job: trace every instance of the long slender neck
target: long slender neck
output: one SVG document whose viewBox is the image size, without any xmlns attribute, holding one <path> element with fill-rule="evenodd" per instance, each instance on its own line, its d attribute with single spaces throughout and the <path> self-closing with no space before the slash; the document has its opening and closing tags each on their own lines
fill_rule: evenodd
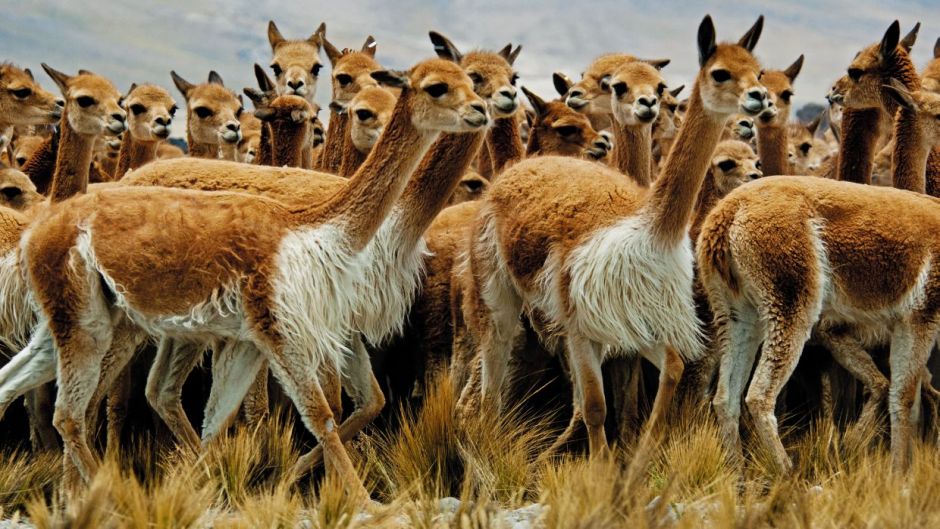
<svg viewBox="0 0 940 529">
<path fill-rule="evenodd" d="M 269 166 L 273 165 L 273 150 L 272 145 L 270 124 L 266 122 L 262 122 L 259 142 L 257 164 L 262 165 Z"/>
<path fill-rule="evenodd" d="M 418 129 L 412 122 L 412 104 L 415 92 L 403 89 L 392 116 L 383 133 L 365 161 L 343 189 L 321 208 L 308 209 L 297 218 L 301 224 L 319 223 L 326 219 L 339 218 L 351 251 L 359 251 L 365 246 L 387 216 L 393 204 L 401 195 L 408 179 L 438 134 L 434 132 Z"/>
<path fill-rule="evenodd" d="M 318 168 L 323 171 L 329 172 L 334 174 L 338 172 L 342 161 L 342 156 L 349 130 L 350 121 L 348 113 L 338 113 L 331 110 L 329 125 L 326 134 L 325 142 L 321 154 Z"/>
<path fill-rule="evenodd" d="M 189 157 L 214 159 L 218 158 L 218 146 L 216 145 L 203 143 L 198 143 L 194 140 L 190 126 L 187 126 L 187 139 L 188 153 Z M 189 112 L 187 123 L 193 123 L 194 119 L 191 112 Z"/>
<path fill-rule="evenodd" d="M 879 134 L 879 126 L 881 118 L 881 110 L 877 108 L 868 108 L 864 109 L 846 109 L 843 114 L 842 125 L 842 141 L 838 157 L 837 174 L 836 179 L 842 181 L 870 184 L 873 165 Z"/>
<path fill-rule="evenodd" d="M 156 158 L 157 149 L 159 142 L 149 142 L 139 141 L 133 138 L 130 131 L 126 131 L 122 139 L 116 167 L 112 175 L 112 180 L 119 180 L 130 170 L 138 168 Z"/>
<path fill-rule="evenodd" d="M 702 225 L 707 215 L 717 203 L 719 199 L 718 192 L 712 172 L 707 172 L 697 199 L 689 232 L 693 245 L 695 244 Z"/>
<path fill-rule="evenodd" d="M 929 151 L 926 173 L 926 193 L 931 196 L 940 197 L 940 148 L 934 148 Z"/>
<path fill-rule="evenodd" d="M 788 155 L 788 136 L 786 127 L 778 125 L 762 125 L 758 119 L 757 132 L 758 151 L 763 173 L 769 175 L 785 175 L 790 174 Z"/>
<path fill-rule="evenodd" d="M 62 201 L 78 194 L 85 193 L 88 185 L 90 164 L 92 160 L 95 136 L 82 134 L 73 130 L 69 124 L 67 110 L 63 112 L 60 127 L 61 134 L 60 143 L 56 159 L 56 166 L 50 189 L 50 198 L 53 203 Z"/>
<path fill-rule="evenodd" d="M 895 129 L 895 141 L 892 166 L 893 187 L 922 193 L 926 193 L 926 177 L 928 158 L 932 149 L 927 139 L 918 126 L 915 112 L 902 108 L 897 115 Z"/>
<path fill-rule="evenodd" d="M 623 173 L 629 176 L 638 184 L 648 188 L 651 182 L 652 146 L 652 125 L 648 123 L 635 126 L 623 124 L 614 120 L 616 128 L 615 139 L 615 155 L 617 168 Z"/>
<path fill-rule="evenodd" d="M 367 156 L 367 153 L 363 153 L 352 143 L 351 139 L 347 139 L 346 147 L 344 150 L 342 159 L 338 173 L 340 176 L 349 177 L 355 173 L 365 160 Z"/>
<path fill-rule="evenodd" d="M 481 131 L 470 133 L 446 133 L 441 135 L 424 157 L 406 186 L 401 198 L 395 206 L 398 213 L 393 233 L 397 233 L 402 247 L 413 248 L 436 216 L 447 204 L 454 190 L 469 167 L 484 141 L 485 134 Z"/>
<path fill-rule="evenodd" d="M 490 131 L 487 139 L 493 166 L 493 175 L 498 176 L 509 165 L 523 159 L 525 149 L 521 140 L 520 131 L 519 112 L 510 116 L 496 119 Z"/>
<path fill-rule="evenodd" d="M 48 194 L 55 168 L 59 139 L 59 133 L 55 132 L 41 143 L 39 147 L 29 159 L 22 169 L 22 170 L 30 179 L 36 187 L 38 192 L 43 195 Z"/>
<path fill-rule="evenodd" d="M 494 173 L 491 152 L 488 142 L 484 142 L 481 146 L 477 155 L 476 162 L 476 167 L 477 173 L 487 180 L 492 182 L 494 178 Z"/>
<path fill-rule="evenodd" d="M 654 183 L 645 207 L 651 216 L 651 233 L 663 246 L 672 247 L 680 244 L 686 232 L 698 192 L 706 173 L 711 156 L 720 139 L 728 115 L 716 115 L 705 110 L 697 84 L 693 90 L 685 120 L 658 179 Z"/>
<path fill-rule="evenodd" d="M 271 132 L 272 165 L 279 167 L 291 167 L 298 168 L 302 167 L 308 127 L 307 123 L 297 123 L 290 121 L 275 121 L 270 124 Z"/>
</svg>

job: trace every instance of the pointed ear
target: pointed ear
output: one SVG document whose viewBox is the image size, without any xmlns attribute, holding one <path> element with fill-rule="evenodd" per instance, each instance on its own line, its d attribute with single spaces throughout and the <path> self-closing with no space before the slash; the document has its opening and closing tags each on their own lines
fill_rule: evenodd
<svg viewBox="0 0 940 529">
<path fill-rule="evenodd" d="M 897 79 L 891 78 L 888 83 L 883 87 L 887 88 L 887 93 L 902 107 L 908 110 L 916 111 L 917 107 L 912 95 L 903 84 L 900 83 Z"/>
<path fill-rule="evenodd" d="M 78 75 L 95 75 L 94 72 L 91 71 L 86 69 L 79 69 L 78 71 Z"/>
<path fill-rule="evenodd" d="M 883 60 L 894 54 L 899 42 L 900 36 L 900 28 L 899 23 L 896 19 L 889 27 L 884 35 L 880 45 L 880 58 Z"/>
<path fill-rule="evenodd" d="M 35 81 L 34 75 L 33 74 L 29 68 L 25 68 L 24 71 L 29 78 L 34 81 Z M 940 43 L 940 39 L 938 39 L 938 43 Z"/>
<path fill-rule="evenodd" d="M 270 20 L 268 26 L 267 34 L 270 45 L 271 45 L 272 51 L 276 51 L 277 47 L 281 44 L 286 41 L 273 20 Z"/>
<path fill-rule="evenodd" d="M 763 15 L 760 15 L 754 24 L 742 37 L 739 41 L 738 44 L 746 49 L 752 53 L 758 41 L 762 31 L 764 20 Z"/>
<path fill-rule="evenodd" d="M 326 27 L 325 22 L 322 22 L 315 31 L 307 40 L 310 43 L 319 48 L 322 46 L 322 39 L 326 31 Z"/>
<path fill-rule="evenodd" d="M 910 52 L 916 42 L 921 24 L 920 22 L 917 22 L 913 28 L 902 38 L 899 44 L 908 52 Z"/>
<path fill-rule="evenodd" d="M 803 65 L 804 59 L 804 55 L 801 54 L 797 60 L 786 69 L 783 73 L 790 79 L 791 83 L 794 81 L 799 74 Z"/>
<path fill-rule="evenodd" d="M 716 43 L 715 28 L 710 15 L 706 15 L 700 24 L 697 36 L 697 41 L 699 53 L 699 58 L 700 68 L 704 66 L 716 51 Z"/>
<path fill-rule="evenodd" d="M 512 51 L 512 44 L 510 43 L 506 45 L 500 50 L 499 49 L 498 55 L 499 55 L 508 61 L 508 59 Z"/>
<path fill-rule="evenodd" d="M 185 97 L 183 98 L 188 100 L 188 95 L 191 90 L 195 87 L 195 85 L 187 81 L 180 76 L 174 71 L 171 71 L 171 76 L 174 83 L 177 88 L 181 93 Z"/>
<path fill-rule="evenodd" d="M 236 98 L 241 106 L 244 107 L 244 102 L 241 94 L 235 94 Z"/>
<path fill-rule="evenodd" d="M 323 48 L 326 52 L 328 58 L 334 67 L 341 55 L 341 51 L 336 48 L 326 37 L 323 33 L 320 38 L 322 43 Z"/>
<path fill-rule="evenodd" d="M 531 104 L 537 116 L 540 117 L 544 115 L 546 111 L 546 102 L 537 95 L 532 92 L 524 86 L 522 86 L 521 89 Z"/>
<path fill-rule="evenodd" d="M 208 83 L 215 84 L 222 86 L 224 86 L 224 83 L 220 75 L 215 71 L 213 70 L 209 72 L 208 79 Z"/>
<path fill-rule="evenodd" d="M 651 65 L 658 70 L 661 70 L 668 65 L 672 60 L 667 58 L 663 58 L 661 59 L 641 59 L 641 61 Z"/>
<path fill-rule="evenodd" d="M 938 37 L 933 50 L 933 57 L 936 58 L 940 58 L 940 37 Z"/>
<path fill-rule="evenodd" d="M 512 66 L 519 55 L 521 51 L 521 45 L 517 45 L 515 49 L 513 50 L 508 59 L 507 59 L 510 64 Z"/>
<path fill-rule="evenodd" d="M 137 84 L 136 83 L 132 83 L 130 87 L 126 93 L 128 96 L 137 88 Z"/>
<path fill-rule="evenodd" d="M 274 92 L 275 88 L 275 84 L 259 64 L 255 63 L 254 66 L 254 72 L 259 89 L 264 93 Z"/>
<path fill-rule="evenodd" d="M 257 108 L 254 112 L 255 117 L 264 122 L 271 121 L 275 116 L 276 112 L 267 106 L 262 108 Z"/>
<path fill-rule="evenodd" d="M 67 84 L 71 77 L 50 67 L 46 63 L 41 63 L 41 65 L 44 70 L 53 80 L 58 86 L 61 92 L 65 95 L 68 89 Z"/>
<path fill-rule="evenodd" d="M 249 87 L 244 87 L 243 92 L 253 103 L 257 110 L 264 102 L 265 98 L 265 94 L 260 90 L 255 88 Z"/>
<path fill-rule="evenodd" d="M 684 84 L 674 89 L 669 91 L 670 95 L 674 96 L 672 97 L 677 97 L 682 91 L 684 89 L 685 85 Z"/>
<path fill-rule="evenodd" d="M 827 115 L 828 113 L 822 110 L 806 127 L 807 129 L 811 135 L 811 136 L 815 136 L 815 134 L 821 123 L 824 115 Z"/>
<path fill-rule="evenodd" d="M 554 72 L 552 77 L 554 86 L 559 95 L 562 96 L 566 95 L 573 83 L 566 75 L 560 72 Z"/>
<path fill-rule="evenodd" d="M 377 47 L 377 43 L 373 36 L 369 35 L 366 39 L 362 47 L 361 51 L 366 54 L 372 57 L 375 57 Z"/>
<path fill-rule="evenodd" d="M 460 63 L 462 59 L 462 55 L 455 45 L 447 38 L 441 34 L 435 31 L 430 31 L 429 36 L 434 48 L 435 53 L 441 58 L 457 63 Z"/>
<path fill-rule="evenodd" d="M 370 73 L 371 77 L 383 85 L 395 88 L 404 88 L 409 86 L 409 82 L 407 72 L 392 70 L 380 70 Z"/>
</svg>

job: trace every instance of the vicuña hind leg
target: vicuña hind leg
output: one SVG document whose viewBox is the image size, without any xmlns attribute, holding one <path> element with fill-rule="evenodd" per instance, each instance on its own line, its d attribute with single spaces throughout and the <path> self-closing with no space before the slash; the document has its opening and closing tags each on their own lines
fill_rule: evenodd
<svg viewBox="0 0 940 529">
<path fill-rule="evenodd" d="M 4 415 L 5 411 L 14 400 L 28 391 L 56 379 L 56 357 L 55 346 L 50 332 L 45 322 L 40 322 L 35 328 L 29 342 L 26 347 L 12 358 L 0 371 L 0 418 Z"/>
<path fill-rule="evenodd" d="M 185 413 L 182 406 L 181 394 L 183 386 L 189 374 L 198 363 L 203 353 L 203 349 L 194 343 L 168 338 L 161 338 L 158 345 L 155 359 L 148 376 L 145 394 L 150 405 L 162 419 L 178 441 L 192 449 L 197 449 L 200 444 L 200 439 Z"/>
<path fill-rule="evenodd" d="M 342 378 L 344 387 L 354 402 L 354 411 L 339 425 L 339 438 L 344 443 L 350 440 L 370 423 L 381 411 L 385 404 L 385 399 L 378 382 L 373 374 L 368 353 L 361 339 L 361 335 L 355 334 L 351 345 L 353 354 L 345 365 Z M 298 472 L 305 473 L 319 465 L 323 458 L 323 445 L 318 445 L 307 454 L 302 457 L 297 466 Z"/>
<path fill-rule="evenodd" d="M 889 381 L 879 370 L 871 356 L 854 336 L 850 334 L 850 329 L 843 327 L 832 329 L 817 329 L 816 335 L 838 363 L 863 384 L 869 393 L 869 397 L 863 408 L 859 423 L 866 424 L 873 419 L 881 406 L 886 400 L 889 388 Z"/>
<path fill-rule="evenodd" d="M 891 382 L 889 392 L 889 411 L 891 426 L 891 449 L 892 463 L 895 469 L 906 470 L 910 464 L 913 440 L 912 423 L 915 415 L 914 408 L 918 401 L 923 374 L 934 338 L 937 332 L 937 325 L 930 323 L 913 324 L 909 322 L 900 322 L 896 327 L 892 336 L 890 355 Z M 912 319 L 921 319 L 930 322 L 928 318 L 916 314 Z"/>
<path fill-rule="evenodd" d="M 264 364 L 264 358 L 252 342 L 228 340 L 213 351 L 212 374 L 212 384 L 205 410 L 202 436 L 203 444 L 209 443 L 230 424 Z"/>
<path fill-rule="evenodd" d="M 608 453 L 608 447 L 605 433 L 604 424 L 606 417 L 606 405 L 601 370 L 603 351 L 603 347 L 597 343 L 575 334 L 569 332 L 566 342 L 568 350 L 568 358 L 574 380 L 574 390 L 580 396 L 581 410 L 588 433 L 589 447 L 591 455 L 602 455 Z"/>
<path fill-rule="evenodd" d="M 724 312 L 716 327 L 717 334 L 716 347 L 711 354 L 720 354 L 717 384 L 713 404 L 723 439 L 726 447 L 732 455 L 740 460 L 743 458 L 740 433 L 741 399 L 761 342 L 760 328 L 753 310 L 749 307 L 737 309 L 737 316 L 733 318 L 723 314 L 730 314 L 730 310 Z"/>
</svg>

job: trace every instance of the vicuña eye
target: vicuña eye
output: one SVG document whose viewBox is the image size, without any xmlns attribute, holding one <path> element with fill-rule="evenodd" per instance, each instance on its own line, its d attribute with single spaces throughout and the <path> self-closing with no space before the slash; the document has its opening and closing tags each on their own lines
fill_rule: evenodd
<svg viewBox="0 0 940 529">
<path fill-rule="evenodd" d="M 731 79 L 731 75 L 729 71 L 724 69 L 718 69 L 711 71 L 711 76 L 715 82 L 722 83 L 727 81 Z"/>
<path fill-rule="evenodd" d="M 134 103 L 136 104 L 131 105 L 130 109 L 133 114 L 135 115 L 139 115 L 143 113 L 147 110 L 145 106 L 139 103 Z"/>
<path fill-rule="evenodd" d="M 348 74 L 337 74 L 335 77 L 336 81 L 342 86 L 345 86 L 352 82 L 352 77 Z"/>
<path fill-rule="evenodd" d="M 724 172 L 727 172 L 737 167 L 737 162 L 733 160 L 723 160 L 717 164 L 720 169 Z"/>
<path fill-rule="evenodd" d="M 560 135 L 565 136 L 570 136 L 576 134 L 578 130 L 577 126 L 569 125 L 555 127 L 555 131 L 559 133 Z"/>
<path fill-rule="evenodd" d="M 81 96 L 76 99 L 76 101 L 80 107 L 86 108 L 96 104 L 95 99 L 89 96 Z"/>
<path fill-rule="evenodd" d="M 193 110 L 199 118 L 204 119 L 209 117 L 213 115 L 213 111 L 206 107 L 197 107 Z"/>
<path fill-rule="evenodd" d="M 435 83 L 424 88 L 425 92 L 427 92 L 431 97 L 436 98 L 442 97 L 444 95 L 448 92 L 448 85 L 445 83 Z"/>
<path fill-rule="evenodd" d="M 614 91 L 619 98 L 628 92 L 628 85 L 624 82 L 619 82 L 613 85 Z"/>
<path fill-rule="evenodd" d="M 282 70 L 279 64 L 273 62 L 270 66 L 272 70 L 276 77 L 280 77 L 282 73 Z"/>
<path fill-rule="evenodd" d="M 810 150 L 812 146 L 809 142 L 803 142 L 799 147 L 799 149 L 804 153 L 802 154 L 807 154 Z"/>
<path fill-rule="evenodd" d="M 318 76 L 322 68 L 322 64 L 316 63 L 311 69 L 311 73 L 314 77 Z"/>
<path fill-rule="evenodd" d="M 366 121 L 370 119 L 374 116 L 373 112 L 367 109 L 359 109 L 354 112 L 360 121 Z"/>
<path fill-rule="evenodd" d="M 25 99 L 29 97 L 34 92 L 29 88 L 19 88 L 21 89 L 12 90 L 12 94 L 19 99 Z"/>
<path fill-rule="evenodd" d="M 793 96 L 793 92 L 788 90 L 786 90 L 779 95 L 780 99 L 787 103 L 789 103 L 792 96 Z"/>
</svg>

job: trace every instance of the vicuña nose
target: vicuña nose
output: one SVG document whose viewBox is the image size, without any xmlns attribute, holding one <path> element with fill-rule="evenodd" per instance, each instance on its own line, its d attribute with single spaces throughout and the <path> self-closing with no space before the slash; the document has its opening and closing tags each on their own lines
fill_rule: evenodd
<svg viewBox="0 0 940 529">
<path fill-rule="evenodd" d="M 169 124 L 170 120 L 163 117 L 163 116 L 159 116 L 154 119 L 155 123 L 159 125 L 166 126 Z"/>
<path fill-rule="evenodd" d="M 120 122 L 124 121 L 126 117 L 124 113 L 120 113 L 116 112 L 111 114 L 111 117 L 116 120 Z"/>
<path fill-rule="evenodd" d="M 286 84 L 291 88 L 295 90 L 303 86 L 304 86 L 305 82 L 300 79 L 296 79 L 298 80 L 289 80 Z"/>
<path fill-rule="evenodd" d="M 754 180 L 760 178 L 762 175 L 762 173 L 758 172 L 752 172 L 747 175 L 750 180 Z"/>
<path fill-rule="evenodd" d="M 640 96 L 637 101 L 642 105 L 649 107 L 653 107 L 658 101 L 656 97 L 652 97 Z"/>
<path fill-rule="evenodd" d="M 231 122 L 226 125 L 226 128 L 234 132 L 237 132 L 240 128 L 240 124 L 236 122 Z"/>
<path fill-rule="evenodd" d="M 753 99 L 761 101 L 766 100 L 767 96 L 766 90 L 757 88 L 748 91 L 748 96 Z"/>
<path fill-rule="evenodd" d="M 480 113 L 482 114 L 486 114 L 486 108 L 484 104 L 480 103 L 473 103 L 469 106 L 475 110 Z"/>
<path fill-rule="evenodd" d="M 516 91 L 512 89 L 504 88 L 499 91 L 499 95 L 511 99 L 515 99 L 517 93 Z"/>
<path fill-rule="evenodd" d="M 65 108 L 64 107 L 65 105 L 65 100 L 62 98 L 56 98 L 55 101 L 56 106 Z"/>
</svg>

